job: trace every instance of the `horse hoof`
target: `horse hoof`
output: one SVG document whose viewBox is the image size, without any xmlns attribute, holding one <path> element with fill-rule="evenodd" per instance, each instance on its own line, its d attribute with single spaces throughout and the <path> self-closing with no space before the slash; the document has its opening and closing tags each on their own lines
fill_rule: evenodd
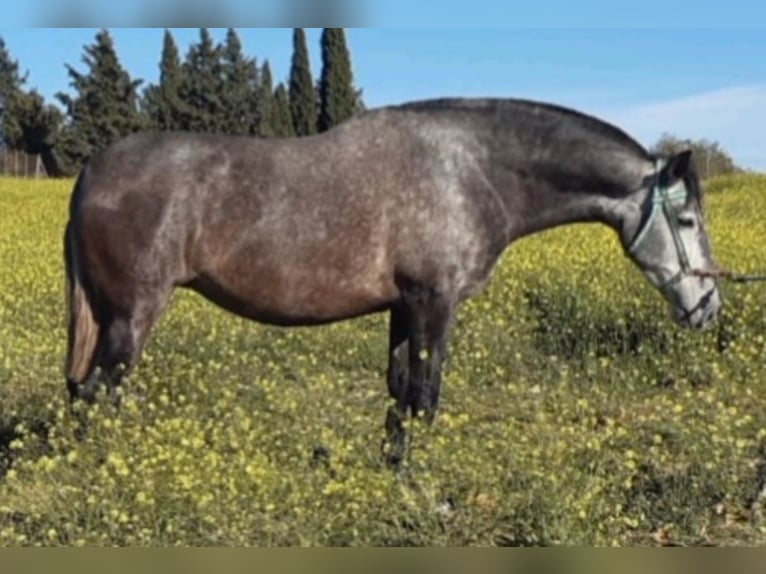
<svg viewBox="0 0 766 574">
<path fill-rule="evenodd" d="M 409 448 L 409 434 L 403 423 L 404 418 L 400 410 L 395 406 L 388 408 L 385 426 L 387 433 L 387 437 L 382 441 L 381 450 L 387 466 L 395 470 L 399 469 L 406 458 Z"/>
<path fill-rule="evenodd" d="M 403 457 L 397 454 L 389 454 L 385 456 L 385 461 L 386 467 L 392 470 L 397 471 L 401 469 L 401 465 L 403 461 Z"/>
<path fill-rule="evenodd" d="M 99 387 L 99 383 L 96 381 L 91 379 L 83 383 L 79 383 L 71 380 L 67 380 L 67 388 L 69 395 L 70 403 L 74 403 L 78 401 L 82 401 L 90 405 L 95 403 Z"/>
<path fill-rule="evenodd" d="M 121 407 L 123 394 L 122 389 L 115 385 L 109 387 L 107 397 L 109 402 L 115 409 L 119 409 Z"/>
</svg>

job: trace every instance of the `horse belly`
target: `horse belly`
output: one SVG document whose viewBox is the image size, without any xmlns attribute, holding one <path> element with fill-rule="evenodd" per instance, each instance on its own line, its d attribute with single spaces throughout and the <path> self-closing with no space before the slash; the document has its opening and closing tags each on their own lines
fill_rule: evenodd
<svg viewBox="0 0 766 574">
<path fill-rule="evenodd" d="M 328 323 L 380 311 L 390 306 L 399 295 L 393 279 L 393 272 L 388 273 L 380 268 L 352 269 L 313 263 L 311 258 L 287 264 L 278 264 L 255 258 L 238 257 L 228 261 L 226 267 L 201 276 L 192 287 L 214 302 L 235 313 L 261 322 L 284 325 L 306 325 Z"/>
</svg>

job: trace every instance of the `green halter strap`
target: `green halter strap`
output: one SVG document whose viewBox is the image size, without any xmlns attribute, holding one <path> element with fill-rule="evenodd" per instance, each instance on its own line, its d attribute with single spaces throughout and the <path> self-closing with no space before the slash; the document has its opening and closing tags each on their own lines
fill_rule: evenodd
<svg viewBox="0 0 766 574">
<path fill-rule="evenodd" d="M 692 269 L 686 248 L 681 236 L 676 212 L 672 205 L 674 201 L 687 201 L 687 189 L 670 193 L 660 182 L 660 175 L 665 163 L 657 158 L 655 166 L 655 183 L 652 189 L 652 200 L 649 214 L 628 248 L 626 252 L 632 256 L 637 252 L 659 212 L 663 212 L 667 220 L 674 242 L 680 265 L 679 271 L 658 288 L 662 291 L 666 291 L 688 275 L 712 278 L 716 280 L 725 279 L 740 283 L 748 283 L 766 281 L 766 274 L 756 274 L 746 275 L 720 269 Z"/>
<path fill-rule="evenodd" d="M 663 291 L 667 290 L 678 282 L 691 272 L 691 267 L 687 252 L 681 236 L 675 210 L 672 205 L 675 200 L 687 201 L 687 192 L 685 188 L 681 191 L 670 193 L 660 182 L 660 174 L 663 166 L 662 161 L 658 159 L 655 166 L 656 182 L 652 190 L 651 210 L 643 225 L 629 247 L 627 252 L 632 255 L 638 250 L 657 216 L 660 211 L 664 214 L 669 225 L 679 259 L 681 270 L 659 287 Z"/>
</svg>

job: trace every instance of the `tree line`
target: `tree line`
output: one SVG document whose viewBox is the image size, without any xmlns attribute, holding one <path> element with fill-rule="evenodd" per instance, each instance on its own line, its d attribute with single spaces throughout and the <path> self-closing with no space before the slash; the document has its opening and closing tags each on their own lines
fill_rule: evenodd
<svg viewBox="0 0 766 574">
<path fill-rule="evenodd" d="M 685 150 L 691 149 L 697 171 L 702 180 L 715 176 L 743 171 L 734 161 L 727 151 L 717 142 L 706 139 L 693 140 L 688 138 L 684 139 L 671 134 L 665 133 L 652 148 L 651 152 L 667 155 L 673 155 Z"/>
<path fill-rule="evenodd" d="M 343 28 L 324 28 L 320 38 L 322 70 L 317 81 L 312 74 L 306 33 L 301 27 L 293 30 L 293 53 L 289 75 L 285 82 L 276 83 L 268 60 L 261 61 L 245 53 L 237 31 L 229 28 L 223 43 L 216 43 L 207 28 L 201 28 L 198 41 L 192 44 L 183 59 L 171 30 L 165 30 L 157 83 L 144 86 L 144 80 L 132 78 L 121 64 L 110 32 L 106 28 L 98 32 L 93 43 L 84 47 L 82 59 L 85 71 L 66 65 L 73 94 L 59 92 L 56 96 L 60 106 L 49 103 L 35 90 L 26 88 L 28 73 L 23 73 L 0 36 L 0 140 L 7 148 L 41 156 L 47 172 L 52 175 L 70 176 L 76 173 L 91 154 L 125 135 L 142 130 L 174 130 L 268 137 L 302 137 L 325 131 L 341 123 L 364 108 L 362 93 L 354 84 L 350 53 Z"/>
<path fill-rule="evenodd" d="M 49 175 L 74 175 L 93 152 L 132 132 L 149 129 L 221 133 L 267 137 L 300 137 L 322 132 L 344 121 L 364 108 L 362 93 L 354 84 L 349 48 L 343 28 L 324 28 L 320 39 L 322 70 L 317 81 L 312 74 L 305 31 L 301 27 L 293 30 L 293 53 L 289 75 L 285 81 L 276 84 L 268 60 L 261 62 L 245 53 L 236 29 L 228 29 L 224 42 L 216 43 L 207 28 L 201 28 L 198 41 L 192 44 L 183 59 L 171 31 L 165 30 L 157 84 L 145 85 L 142 79 L 133 79 L 120 63 L 112 37 L 107 29 L 97 32 L 93 44 L 85 46 L 82 58 L 85 70 L 80 72 L 72 65 L 66 65 L 73 94 L 61 93 L 55 94 L 60 106 L 47 103 L 37 91 L 26 87 L 27 79 L 0 36 L 0 143 L 8 149 L 40 156 Z M 651 150 L 669 154 L 691 147 L 702 178 L 739 171 L 731 156 L 715 141 L 682 139 L 665 133 Z"/>
</svg>

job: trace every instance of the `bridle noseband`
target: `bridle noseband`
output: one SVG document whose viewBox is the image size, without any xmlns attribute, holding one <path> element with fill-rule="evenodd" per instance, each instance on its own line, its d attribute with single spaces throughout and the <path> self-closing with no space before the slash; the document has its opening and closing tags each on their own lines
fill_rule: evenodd
<svg viewBox="0 0 766 574">
<path fill-rule="evenodd" d="M 676 212 L 671 204 L 676 200 L 686 201 L 688 193 L 685 188 L 681 191 L 670 193 L 668 189 L 660 183 L 660 175 L 662 167 L 661 160 L 656 160 L 655 183 L 652 189 L 651 208 L 649 213 L 627 250 L 627 254 L 634 255 L 641 245 L 654 221 L 660 212 L 664 214 L 669 225 L 679 259 L 680 265 L 679 271 L 659 287 L 660 291 L 665 291 L 689 275 L 698 275 L 691 266 L 687 251 L 680 233 Z"/>
</svg>

